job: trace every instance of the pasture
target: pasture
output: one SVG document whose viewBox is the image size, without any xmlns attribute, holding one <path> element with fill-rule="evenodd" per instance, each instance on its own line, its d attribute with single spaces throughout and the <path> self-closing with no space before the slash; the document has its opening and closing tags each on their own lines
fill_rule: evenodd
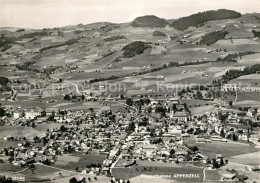
<svg viewBox="0 0 260 183">
<path fill-rule="evenodd" d="M 230 157 L 229 160 L 230 162 L 242 164 L 247 165 L 260 165 L 260 151 L 256 151 L 258 152 L 254 152 L 246 154 L 239 155 Z"/>
<path fill-rule="evenodd" d="M 243 154 L 247 154 L 253 152 L 259 151 L 260 150 L 254 147 L 255 146 L 251 146 L 248 144 L 239 142 L 231 141 L 230 140 L 227 142 L 216 142 L 214 141 L 210 143 L 198 144 L 196 144 L 195 140 L 187 140 L 189 141 L 184 141 L 189 145 L 195 145 L 199 148 L 199 152 L 204 155 L 211 158 L 216 158 L 216 154 L 222 154 L 224 158 L 229 158 L 229 157 Z"/>
<path fill-rule="evenodd" d="M 36 135 L 40 137 L 40 136 L 45 135 L 47 129 L 51 129 L 56 128 L 61 125 L 57 123 L 52 123 L 48 124 L 38 124 L 35 128 L 24 126 L 26 127 L 18 126 L 1 126 L 0 129 L 0 138 L 9 137 L 26 137 L 27 139 L 31 139 Z M 7 142 L 6 142 L 7 144 L 9 143 Z"/>
<path fill-rule="evenodd" d="M 112 171 L 112 175 L 116 178 L 128 179 L 139 176 L 143 174 L 148 175 L 170 175 L 169 180 L 172 180 L 180 182 L 196 182 L 200 181 L 203 177 L 202 172 L 202 168 L 186 166 L 178 167 L 157 166 L 155 165 L 147 166 L 137 165 L 133 165 L 133 166 L 125 168 L 113 168 Z M 173 176 L 177 174 L 197 174 L 200 176 L 197 178 L 177 178 Z"/>
<path fill-rule="evenodd" d="M 74 152 L 71 154 L 65 154 L 58 158 L 53 167 L 61 168 L 66 170 L 75 171 L 76 166 L 81 171 L 86 168 L 87 165 L 96 164 L 101 164 L 101 166 L 103 162 L 106 158 L 106 155 L 102 155 L 94 153 L 84 154 L 83 154 L 79 152 Z"/>
</svg>

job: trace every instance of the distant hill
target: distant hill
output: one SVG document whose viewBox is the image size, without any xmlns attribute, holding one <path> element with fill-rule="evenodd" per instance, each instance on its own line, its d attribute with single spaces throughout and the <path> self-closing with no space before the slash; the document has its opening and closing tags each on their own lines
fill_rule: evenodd
<svg viewBox="0 0 260 183">
<path fill-rule="evenodd" d="M 132 22 L 132 26 L 135 27 L 164 27 L 169 24 L 165 21 L 166 20 L 160 18 L 153 15 L 148 15 L 146 16 L 138 17 Z"/>
<path fill-rule="evenodd" d="M 205 22 L 213 20 L 217 20 L 230 19 L 237 18 L 241 17 L 241 14 L 237 12 L 232 10 L 221 9 L 214 11 L 214 10 L 197 13 L 186 17 L 181 18 L 173 22 L 172 25 L 173 27 L 179 30 L 184 30 L 192 26 L 198 27 L 199 25 L 203 25 Z"/>
</svg>

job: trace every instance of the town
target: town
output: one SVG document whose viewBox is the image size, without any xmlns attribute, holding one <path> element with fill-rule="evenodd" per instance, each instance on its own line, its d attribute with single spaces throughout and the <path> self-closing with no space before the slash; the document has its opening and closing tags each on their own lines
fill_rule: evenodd
<svg viewBox="0 0 260 183">
<path fill-rule="evenodd" d="M 178 19 L 168 20 L 151 15 L 136 18 L 128 23 L 114 23 L 102 22 L 41 29 L 7 28 L 1 27 L 0 50 L 0 182 L 84 183 L 89 182 L 103 183 L 176 182 L 242 182 L 255 183 L 260 182 L 260 75 L 260 13 L 241 14 L 231 10 L 221 9 L 202 12 Z"/>
<path fill-rule="evenodd" d="M 153 173 L 147 162 L 165 164 L 168 166 L 177 167 L 183 166 L 196 172 L 203 178 L 202 169 L 209 170 L 219 169 L 229 166 L 228 150 L 218 148 L 226 148 L 235 145 L 236 151 L 241 151 L 250 149 L 253 152 L 260 148 L 260 135 L 253 130 L 258 128 L 260 123 L 260 109 L 252 108 L 238 110 L 221 106 L 215 106 L 216 111 L 199 115 L 191 115 L 186 104 L 181 104 L 177 98 L 162 98 L 165 100 L 141 97 L 136 99 L 127 98 L 126 100 L 118 100 L 126 103 L 125 106 L 117 110 L 107 110 L 96 112 L 91 108 L 86 112 L 81 110 L 73 111 L 37 108 L 35 109 L 15 109 L 4 107 L 0 108 L 4 111 L 5 116 L 2 120 L 3 125 L 18 126 L 35 129 L 42 125 L 51 126 L 56 126 L 52 129 L 47 129 L 44 133 L 30 136 L 30 138 L 20 137 L 23 133 L 23 129 L 20 134 L 8 135 L 2 139 L 6 142 L 17 142 L 17 147 L 5 147 L 1 151 L 11 165 L 23 167 L 29 167 L 32 172 L 37 170 L 37 166 L 44 165 L 52 167 L 64 167 L 74 158 L 73 156 L 81 158 L 84 154 L 92 156 L 94 154 L 100 156 L 99 163 L 94 159 L 87 162 L 90 164 L 84 165 L 76 164 L 70 168 L 74 171 L 98 176 L 105 175 L 114 179 L 114 181 L 130 179 L 131 175 L 126 176 L 128 170 L 120 169 L 123 167 L 130 167 L 134 166 L 134 174 L 139 174 L 146 171 L 149 174 Z M 232 170 L 230 165 L 229 169 L 223 168 L 222 173 L 218 176 L 225 180 L 245 180 L 249 171 L 254 172 L 260 170 L 256 166 L 244 166 L 248 169 L 243 174 Z M 203 150 L 208 144 L 216 146 L 216 150 L 211 153 Z M 169 168 L 168 173 L 172 173 Z M 224 153 L 218 153 L 218 150 Z M 66 176 L 61 174 L 60 177 Z"/>
</svg>

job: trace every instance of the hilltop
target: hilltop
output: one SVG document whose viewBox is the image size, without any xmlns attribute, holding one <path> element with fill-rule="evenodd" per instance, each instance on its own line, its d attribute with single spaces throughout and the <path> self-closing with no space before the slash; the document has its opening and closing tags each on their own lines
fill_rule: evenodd
<svg viewBox="0 0 260 183">
<path fill-rule="evenodd" d="M 165 20 L 153 15 L 148 15 L 146 16 L 138 17 L 132 22 L 132 26 L 135 27 L 164 27 L 169 24 L 165 21 Z"/>
<path fill-rule="evenodd" d="M 237 18 L 241 17 L 241 14 L 235 11 L 223 9 L 222 9 L 214 11 L 214 10 L 197 13 L 186 17 L 181 18 L 173 22 L 172 25 L 173 27 L 179 30 L 184 30 L 192 26 L 197 27 L 203 25 L 205 22 L 213 20 L 217 20 L 230 19 Z"/>
</svg>

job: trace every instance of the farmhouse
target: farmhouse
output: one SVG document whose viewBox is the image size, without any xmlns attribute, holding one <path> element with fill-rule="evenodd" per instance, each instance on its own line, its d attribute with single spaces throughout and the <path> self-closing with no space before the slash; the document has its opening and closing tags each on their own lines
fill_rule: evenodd
<svg viewBox="0 0 260 183">
<path fill-rule="evenodd" d="M 26 110 L 25 113 L 25 118 L 28 119 L 33 119 L 37 117 L 42 115 L 42 112 L 40 110 L 34 109 L 30 109 L 32 110 Z"/>
<path fill-rule="evenodd" d="M 178 98 L 174 97 L 170 98 L 169 101 L 173 104 L 179 104 L 179 102 Z"/>
<path fill-rule="evenodd" d="M 22 118 L 24 113 L 23 110 L 20 110 L 18 109 L 14 111 L 13 114 L 13 118 L 15 119 L 19 119 L 21 116 Z"/>
<path fill-rule="evenodd" d="M 252 117 L 256 114 L 256 112 L 254 108 L 249 108 L 246 114 L 247 116 Z"/>
</svg>

